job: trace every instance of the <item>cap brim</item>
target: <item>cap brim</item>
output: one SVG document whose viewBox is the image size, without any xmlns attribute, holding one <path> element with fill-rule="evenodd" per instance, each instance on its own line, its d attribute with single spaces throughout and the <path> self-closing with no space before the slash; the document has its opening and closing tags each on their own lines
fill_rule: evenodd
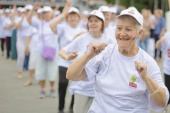
<svg viewBox="0 0 170 113">
<path fill-rule="evenodd" d="M 117 18 L 121 16 L 131 16 L 132 17 L 142 26 L 137 19 L 133 16 L 129 14 L 122 14 L 115 17 Z"/>
</svg>

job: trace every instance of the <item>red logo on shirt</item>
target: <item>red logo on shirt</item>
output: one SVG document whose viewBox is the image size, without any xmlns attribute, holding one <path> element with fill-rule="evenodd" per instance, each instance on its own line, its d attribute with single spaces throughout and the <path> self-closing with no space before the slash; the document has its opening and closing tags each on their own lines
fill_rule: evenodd
<svg viewBox="0 0 170 113">
<path fill-rule="evenodd" d="M 137 84 L 130 82 L 129 81 L 129 86 L 136 88 L 137 88 Z"/>
<path fill-rule="evenodd" d="M 136 81 L 136 79 L 133 74 L 131 78 L 130 77 L 129 86 L 130 86 L 134 88 L 137 88 L 137 84 L 135 83 Z"/>
</svg>

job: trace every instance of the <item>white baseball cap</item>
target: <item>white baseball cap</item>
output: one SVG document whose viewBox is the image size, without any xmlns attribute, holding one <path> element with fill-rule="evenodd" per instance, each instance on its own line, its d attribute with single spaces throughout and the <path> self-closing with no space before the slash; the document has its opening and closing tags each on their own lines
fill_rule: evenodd
<svg viewBox="0 0 170 113">
<path fill-rule="evenodd" d="M 118 12 L 116 8 L 116 7 L 112 7 L 110 8 L 111 12 L 112 13 L 118 14 L 116 13 Z"/>
<path fill-rule="evenodd" d="M 44 6 L 43 8 L 43 12 L 52 12 L 52 8 L 49 6 Z"/>
<path fill-rule="evenodd" d="M 30 4 L 27 4 L 25 7 L 26 10 L 32 10 L 33 8 L 34 7 Z"/>
<path fill-rule="evenodd" d="M 43 8 L 39 8 L 37 11 L 38 14 L 42 14 L 43 10 Z"/>
<path fill-rule="evenodd" d="M 82 13 L 85 15 L 89 15 L 89 11 L 88 10 L 84 10 Z"/>
<path fill-rule="evenodd" d="M 98 10 L 102 12 L 111 12 L 110 8 L 107 6 L 101 6 Z"/>
<path fill-rule="evenodd" d="M 127 9 L 126 9 L 122 11 L 121 11 L 120 15 L 116 16 L 119 17 L 124 15 L 128 15 L 131 16 L 137 20 L 142 27 L 143 25 L 143 16 L 139 13 L 137 9 L 133 8 L 129 8 Z"/>
<path fill-rule="evenodd" d="M 6 14 L 7 13 L 10 13 L 12 11 L 9 9 L 5 9 Z"/>
<path fill-rule="evenodd" d="M 104 21 L 102 22 L 105 22 L 105 18 L 102 12 L 98 10 L 94 10 L 89 14 L 88 18 L 91 16 L 96 16 L 101 19 Z"/>
<path fill-rule="evenodd" d="M 74 12 L 78 14 L 79 14 L 79 10 L 77 8 L 73 7 L 71 7 L 68 12 L 69 13 Z"/>
<path fill-rule="evenodd" d="M 19 12 L 24 13 L 22 12 L 26 12 L 26 10 L 23 6 L 23 8 L 21 8 L 20 7 Z"/>
<path fill-rule="evenodd" d="M 58 10 L 56 11 L 55 11 L 54 15 L 56 16 L 62 13 Z"/>
</svg>

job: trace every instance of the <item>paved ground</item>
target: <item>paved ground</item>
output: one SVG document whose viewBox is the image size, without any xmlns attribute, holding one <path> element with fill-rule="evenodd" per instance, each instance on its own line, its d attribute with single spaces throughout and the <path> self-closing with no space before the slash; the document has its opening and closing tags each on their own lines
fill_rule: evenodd
<svg viewBox="0 0 170 113">
<path fill-rule="evenodd" d="M 52 98 L 48 97 L 44 99 L 39 99 L 38 97 L 39 91 L 39 87 L 37 81 L 34 80 L 34 82 L 32 86 L 28 87 L 24 87 L 23 83 L 24 84 L 28 77 L 27 78 L 28 73 L 25 71 L 22 79 L 18 79 L 17 76 L 17 72 L 16 61 L 8 60 L 5 59 L 5 57 L 0 56 L 0 113 L 57 113 L 58 101 L 58 99 L 56 98 Z M 68 106 L 70 102 L 70 98 L 69 94 L 67 94 L 66 103 L 66 107 L 65 111 L 68 111 Z M 47 86 L 46 90 L 48 94 L 49 92 L 49 83 L 45 85 Z M 56 85 L 56 90 L 58 86 L 59 85 Z M 152 112 L 150 113 L 156 113 L 154 112 L 150 111 Z"/>
</svg>

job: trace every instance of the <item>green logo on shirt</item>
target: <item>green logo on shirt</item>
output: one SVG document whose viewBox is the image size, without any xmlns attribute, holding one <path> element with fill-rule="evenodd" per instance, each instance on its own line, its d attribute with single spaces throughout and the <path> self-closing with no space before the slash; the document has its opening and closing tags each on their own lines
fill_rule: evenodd
<svg viewBox="0 0 170 113">
<path fill-rule="evenodd" d="M 129 79 L 131 80 L 129 81 L 134 83 L 136 80 L 137 79 L 133 76 Z"/>
</svg>

